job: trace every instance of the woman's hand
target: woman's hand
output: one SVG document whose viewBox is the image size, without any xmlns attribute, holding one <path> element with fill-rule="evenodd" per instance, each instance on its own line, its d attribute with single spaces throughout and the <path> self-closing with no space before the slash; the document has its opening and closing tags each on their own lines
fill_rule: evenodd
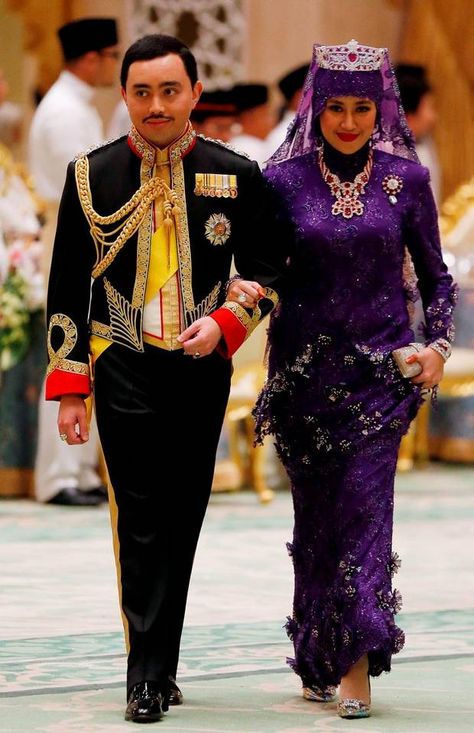
<svg viewBox="0 0 474 733">
<path fill-rule="evenodd" d="M 258 282 L 241 279 L 236 279 L 231 282 L 228 290 L 226 300 L 236 302 L 246 308 L 254 308 L 260 299 L 265 296 L 265 292 Z"/>
<path fill-rule="evenodd" d="M 443 376 L 444 366 L 444 361 L 441 355 L 436 351 L 428 346 L 417 353 L 407 358 L 405 362 L 410 363 L 418 362 L 422 368 L 422 372 L 411 379 L 412 383 L 420 385 L 424 388 L 429 389 L 436 387 L 440 382 Z"/>
</svg>

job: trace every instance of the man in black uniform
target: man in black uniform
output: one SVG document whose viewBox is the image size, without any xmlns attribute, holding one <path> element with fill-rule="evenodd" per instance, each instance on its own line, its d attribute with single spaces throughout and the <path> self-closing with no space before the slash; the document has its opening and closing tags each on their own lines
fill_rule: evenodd
<svg viewBox="0 0 474 733">
<path fill-rule="evenodd" d="M 126 719 L 144 723 L 160 719 L 169 706 L 183 701 L 175 680 L 187 594 L 194 555 L 211 488 L 217 446 L 229 392 L 232 354 L 276 303 L 283 259 L 274 226 L 275 217 L 257 164 L 217 142 L 196 136 L 188 118 L 201 93 L 194 56 L 184 44 L 171 36 L 155 35 L 139 39 L 126 51 L 121 72 L 122 91 L 132 122 L 130 134 L 80 157 L 69 165 L 60 209 L 48 291 L 48 339 L 49 361 L 46 398 L 60 400 L 58 423 L 61 438 L 74 446 L 88 440 L 85 398 L 90 392 L 93 374 L 97 422 L 110 479 L 110 496 L 120 593 L 128 650 L 127 699 Z M 232 257 L 244 283 L 232 285 L 233 299 L 226 297 Z"/>
</svg>

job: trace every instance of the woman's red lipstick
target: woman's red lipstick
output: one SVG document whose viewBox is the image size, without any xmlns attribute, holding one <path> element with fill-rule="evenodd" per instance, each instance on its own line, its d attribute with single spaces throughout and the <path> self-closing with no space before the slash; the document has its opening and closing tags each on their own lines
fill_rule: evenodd
<svg viewBox="0 0 474 733">
<path fill-rule="evenodd" d="M 359 134 L 343 133 L 337 133 L 337 135 L 342 141 L 347 142 L 351 142 L 357 139 L 358 135 Z"/>
</svg>

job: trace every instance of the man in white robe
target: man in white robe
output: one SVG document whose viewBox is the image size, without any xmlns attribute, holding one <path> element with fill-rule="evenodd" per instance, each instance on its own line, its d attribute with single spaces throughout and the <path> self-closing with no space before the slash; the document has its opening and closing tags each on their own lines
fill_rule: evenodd
<svg viewBox="0 0 474 733">
<path fill-rule="evenodd" d="M 29 138 L 30 169 L 35 181 L 37 192 L 47 203 L 47 219 L 44 231 L 44 275 L 48 275 L 60 198 L 63 190 L 68 163 L 79 154 L 104 142 L 104 132 L 102 120 L 93 102 L 96 87 L 112 86 L 117 74 L 117 61 L 119 56 L 116 20 L 108 18 L 85 18 L 63 25 L 58 32 L 66 67 L 39 104 L 32 121 Z M 35 493 L 38 501 L 74 506 L 95 505 L 106 501 L 106 493 L 96 469 L 98 460 L 99 442 L 95 419 L 91 421 L 91 439 L 82 446 L 73 448 L 59 440 L 57 428 L 57 405 L 41 399 L 40 406 L 38 449 L 35 468 Z"/>
</svg>

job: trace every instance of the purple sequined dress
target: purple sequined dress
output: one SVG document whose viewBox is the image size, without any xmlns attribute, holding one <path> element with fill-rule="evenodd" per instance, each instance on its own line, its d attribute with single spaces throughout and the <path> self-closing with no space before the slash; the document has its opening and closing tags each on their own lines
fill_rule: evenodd
<svg viewBox="0 0 474 733">
<path fill-rule="evenodd" d="M 368 652 L 370 675 L 390 670 L 391 656 L 402 648 L 405 637 L 393 619 L 400 606 L 400 594 L 391 587 L 391 578 L 400 561 L 392 551 L 393 487 L 399 444 L 421 402 L 420 389 L 401 377 L 390 354 L 393 349 L 421 339 L 411 331 L 404 268 L 405 246 L 410 250 L 425 311 L 426 343 L 451 338 L 454 288 L 441 256 L 435 208 L 426 169 L 413 161 L 374 149 L 372 174 L 363 196 L 364 214 L 347 219 L 330 213 L 334 201 L 313 154 L 302 155 L 268 167 L 266 176 L 288 217 L 281 225 L 291 228 L 293 244 L 289 262 L 288 287 L 269 327 L 269 376 L 255 409 L 258 437 L 273 433 L 279 454 L 291 481 L 295 518 L 293 542 L 288 546 L 295 572 L 294 609 L 286 627 L 294 644 L 295 658 L 289 662 L 305 684 L 335 685 L 360 656 Z M 392 204 L 382 185 L 386 176 L 399 176 L 403 185 Z M 354 159 L 347 155 L 349 180 L 354 178 Z M 337 168 L 340 161 L 334 151 L 332 164 Z"/>
</svg>

